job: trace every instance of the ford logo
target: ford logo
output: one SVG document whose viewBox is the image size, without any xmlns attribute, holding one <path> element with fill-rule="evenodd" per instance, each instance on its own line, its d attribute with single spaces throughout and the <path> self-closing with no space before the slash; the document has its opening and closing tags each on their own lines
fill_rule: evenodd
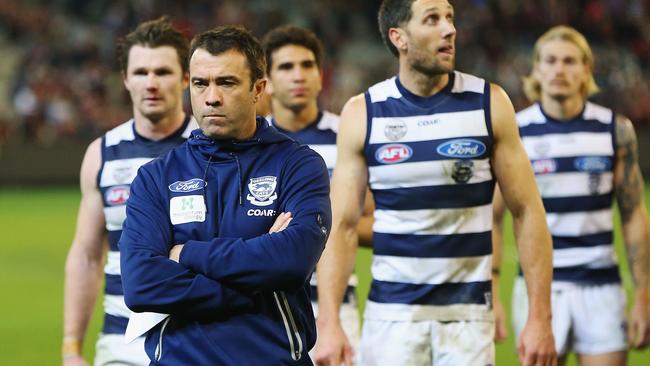
<svg viewBox="0 0 650 366">
<path fill-rule="evenodd" d="M 178 193 L 190 192 L 202 189 L 208 184 L 203 180 L 198 178 L 194 178 L 186 181 L 178 181 L 173 183 L 169 185 L 169 190 L 173 192 L 180 192 Z"/>
<path fill-rule="evenodd" d="M 400 144 L 388 144 L 390 145 L 385 145 L 378 149 L 375 154 L 375 157 L 378 162 L 385 164 L 390 164 L 399 163 L 407 160 L 413 155 L 413 151 L 408 145 Z"/>
<path fill-rule="evenodd" d="M 440 145 L 436 150 L 441 155 L 454 158 L 471 158 L 481 156 L 486 150 L 485 144 L 480 141 L 472 139 L 455 139 L 457 140 L 452 140 Z"/>
<path fill-rule="evenodd" d="M 588 172 L 603 172 L 609 170 L 611 166 L 611 160 L 605 157 L 581 157 L 574 160 L 574 165 L 577 170 Z"/>
</svg>

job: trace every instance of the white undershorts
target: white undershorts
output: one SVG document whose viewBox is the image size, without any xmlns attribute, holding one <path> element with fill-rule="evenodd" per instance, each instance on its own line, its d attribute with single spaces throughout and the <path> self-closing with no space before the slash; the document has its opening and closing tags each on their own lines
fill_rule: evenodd
<svg viewBox="0 0 650 366">
<path fill-rule="evenodd" d="M 96 353 L 94 361 L 94 366 L 147 366 L 151 363 L 144 349 L 144 343 L 145 337 L 141 337 L 128 344 L 125 344 L 125 337 L 121 334 L 100 334 L 99 338 L 96 344 Z"/>
<path fill-rule="evenodd" d="M 627 349 L 627 341 L 625 319 L 626 295 L 620 284 L 592 285 L 582 285 L 564 282 L 554 282 L 552 288 L 551 302 L 552 312 L 552 329 L 554 334 L 556 349 L 559 356 L 565 356 L 569 351 L 574 351 L 579 354 L 587 354 L 592 355 L 623 351 Z M 528 309 L 528 300 L 524 279 L 520 277 L 515 281 L 512 298 L 513 327 L 518 338 L 526 322 Z"/>
</svg>

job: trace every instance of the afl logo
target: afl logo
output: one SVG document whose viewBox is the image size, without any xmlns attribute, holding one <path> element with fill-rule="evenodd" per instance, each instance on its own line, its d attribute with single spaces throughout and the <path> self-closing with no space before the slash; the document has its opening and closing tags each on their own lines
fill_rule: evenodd
<svg viewBox="0 0 650 366">
<path fill-rule="evenodd" d="M 390 164 L 399 163 L 407 160 L 413 155 L 413 151 L 409 146 L 402 144 L 388 144 L 390 145 L 385 145 L 378 149 L 375 154 L 375 157 L 378 162 L 385 164 Z"/>
<path fill-rule="evenodd" d="M 557 171 L 557 164 L 555 159 L 540 159 L 532 161 L 532 166 L 535 174 L 541 175 L 546 174 L 552 173 Z"/>
<path fill-rule="evenodd" d="M 122 185 L 120 186 L 114 186 L 107 190 L 105 194 L 105 199 L 108 205 L 113 206 L 118 205 L 125 204 L 128 199 L 130 194 L 130 190 L 129 186 Z"/>
<path fill-rule="evenodd" d="M 208 184 L 202 179 L 198 178 L 194 178 L 186 181 L 178 181 L 171 184 L 168 187 L 170 191 L 175 192 L 182 193 L 195 191 L 203 188 Z"/>
<path fill-rule="evenodd" d="M 486 150 L 486 145 L 477 140 L 471 139 L 458 139 L 456 140 L 452 140 L 440 145 L 436 150 L 440 155 L 455 158 L 472 158 L 481 156 Z"/>
</svg>

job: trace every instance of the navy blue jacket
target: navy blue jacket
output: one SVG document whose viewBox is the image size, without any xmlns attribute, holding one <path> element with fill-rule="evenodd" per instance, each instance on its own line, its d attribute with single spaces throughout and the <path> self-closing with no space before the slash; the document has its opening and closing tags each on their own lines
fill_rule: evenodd
<svg viewBox="0 0 650 366">
<path fill-rule="evenodd" d="M 214 141 L 195 129 L 187 142 L 166 155 L 143 166 L 131 186 L 131 194 L 127 204 L 127 217 L 119 244 L 125 301 L 128 307 L 136 312 L 150 311 L 172 315 L 147 333 L 145 348 L 154 365 L 312 365 L 307 352 L 314 346 L 316 336 L 314 318 L 311 308 L 308 279 L 316 264 L 324 247 L 331 223 L 328 173 L 322 158 L 315 152 L 280 133 L 259 119 L 256 132 L 249 140 Z M 280 212 L 291 212 L 293 219 L 286 229 L 278 233 L 267 233 Z M 177 243 L 185 243 L 178 263 L 168 259 L 170 248 Z"/>
</svg>

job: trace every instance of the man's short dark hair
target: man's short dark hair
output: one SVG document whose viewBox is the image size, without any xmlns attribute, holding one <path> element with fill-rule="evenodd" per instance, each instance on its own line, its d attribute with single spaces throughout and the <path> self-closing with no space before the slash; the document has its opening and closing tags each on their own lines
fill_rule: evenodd
<svg viewBox="0 0 650 366">
<path fill-rule="evenodd" d="M 380 33 L 385 44 L 395 56 L 399 56 L 399 53 L 397 49 L 392 43 L 388 35 L 389 28 L 394 28 L 402 26 L 410 20 L 412 16 L 412 4 L 415 0 L 384 0 L 380 6 L 378 17 L 378 24 Z"/>
<path fill-rule="evenodd" d="M 128 66 L 128 59 L 130 50 L 133 46 L 138 45 L 144 46 L 150 48 L 155 48 L 165 46 L 171 46 L 176 50 L 183 73 L 187 73 L 189 68 L 188 54 L 189 50 L 189 43 L 187 39 L 181 32 L 174 28 L 169 17 L 163 16 L 157 19 L 144 22 L 138 25 L 136 29 L 124 37 L 118 44 L 118 54 L 121 71 L 126 74 Z"/>
<path fill-rule="evenodd" d="M 228 25 L 219 27 L 199 34 L 192 39 L 190 47 L 190 58 L 198 48 L 206 50 L 212 55 L 216 56 L 231 50 L 236 50 L 246 57 L 250 71 L 251 81 L 251 89 L 257 80 L 264 78 L 264 71 L 266 67 L 266 63 L 264 53 L 260 43 L 245 27 Z"/>
<path fill-rule="evenodd" d="M 322 68 L 323 48 L 322 41 L 310 30 L 300 27 L 289 25 L 285 25 L 273 29 L 266 34 L 262 43 L 266 54 L 267 66 L 267 74 L 269 74 L 272 68 L 272 53 L 281 48 L 288 45 L 296 45 L 304 47 L 312 52 L 315 58 L 316 63 L 319 68 Z"/>
</svg>

